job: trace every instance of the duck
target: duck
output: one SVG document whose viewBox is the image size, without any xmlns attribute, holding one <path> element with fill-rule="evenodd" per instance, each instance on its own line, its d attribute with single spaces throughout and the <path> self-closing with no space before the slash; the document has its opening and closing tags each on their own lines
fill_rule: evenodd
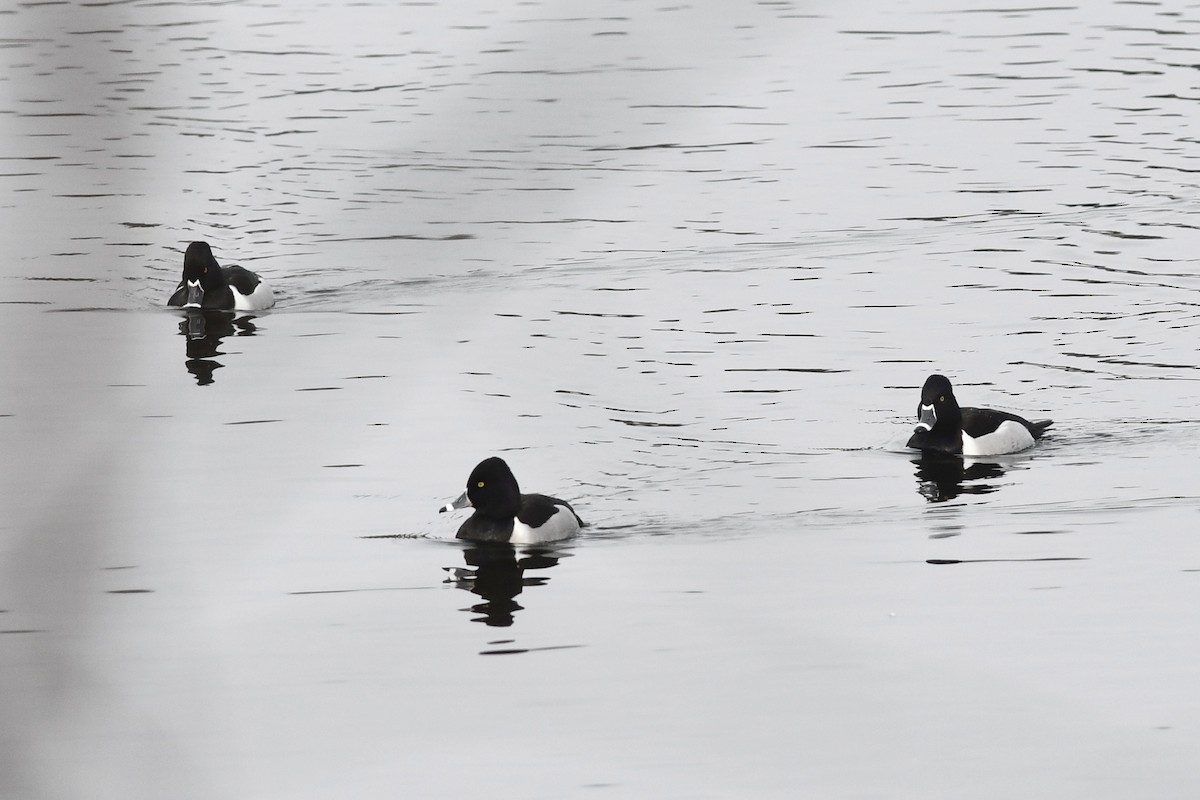
<svg viewBox="0 0 1200 800">
<path fill-rule="evenodd" d="M 209 244 L 203 240 L 190 243 L 185 253 L 182 278 L 177 288 L 168 301 L 168 305 L 192 309 L 206 309 L 247 311 L 264 310 L 273 306 L 275 301 L 271 288 L 258 274 L 239 266 L 220 266 L 213 255 Z"/>
<path fill-rule="evenodd" d="M 517 544 L 533 544 L 565 540 L 577 535 L 584 524 L 569 503 L 560 499 L 540 494 L 522 494 L 516 479 L 507 463 L 503 459 L 494 456 L 481 461 L 470 473 L 465 492 L 455 500 L 441 507 L 438 511 L 443 512 L 470 507 L 475 511 L 458 529 L 456 538 L 470 541 Z"/>
<path fill-rule="evenodd" d="M 924 451 L 966 456 L 990 456 L 1020 452 L 1033 446 L 1053 424 L 1052 420 L 1030 421 L 1011 413 L 985 408 L 960 407 L 955 397 L 951 381 L 942 374 L 929 375 L 923 386 L 918 407 L 918 424 L 907 443 L 908 447 Z"/>
</svg>

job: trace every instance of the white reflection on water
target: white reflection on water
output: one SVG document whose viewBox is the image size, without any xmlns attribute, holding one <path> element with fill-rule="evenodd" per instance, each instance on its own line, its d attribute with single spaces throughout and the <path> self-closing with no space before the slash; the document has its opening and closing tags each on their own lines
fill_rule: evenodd
<svg viewBox="0 0 1200 800">
<path fill-rule="evenodd" d="M 889 793 L 970 796 L 1164 794 L 1195 786 L 1195 589 L 1197 297 L 1193 103 L 1195 8 L 1169 3 L 986 9 L 810 3 L 676 6 L 351 6 L 215 4 L 27 5 L 7 10 L 0 64 L 7 257 L 0 288 L 4 375 L 0 425 L 5 506 L 0 589 L 0 795 L 295 796 L 489 793 L 570 795 L 583 785 L 660 796 Z M 530 482 L 577 503 L 593 525 L 559 562 L 476 558 L 430 510 L 472 462 L 502 452 Z M 931 370 L 947 373 L 973 402 L 1056 419 L 1053 435 L 1029 455 L 933 470 L 889 445 L 908 434 L 919 385 Z M 158 308 L 177 280 L 183 246 L 198 238 L 267 276 L 280 292 L 278 311 L 255 319 L 181 317 Z"/>
</svg>

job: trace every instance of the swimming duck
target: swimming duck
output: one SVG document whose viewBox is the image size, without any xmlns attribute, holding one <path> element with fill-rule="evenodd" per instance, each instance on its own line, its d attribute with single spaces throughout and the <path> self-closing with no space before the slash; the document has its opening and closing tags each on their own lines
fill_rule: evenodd
<svg viewBox="0 0 1200 800">
<path fill-rule="evenodd" d="M 204 241 L 190 243 L 185 253 L 182 280 L 168 301 L 168 305 L 195 308 L 246 311 L 263 310 L 275 305 L 271 288 L 255 273 L 240 266 L 221 267 L 214 257 L 209 245 Z"/>
<path fill-rule="evenodd" d="M 474 507 L 474 513 L 458 529 L 457 538 L 471 541 L 528 544 L 563 540 L 575 536 L 583 524 L 571 505 L 560 499 L 539 494 L 521 494 L 515 477 L 506 462 L 498 457 L 490 457 L 479 463 L 470 474 L 466 490 L 460 497 L 440 508 L 442 512 L 469 507 Z"/>
<path fill-rule="evenodd" d="M 997 410 L 966 407 L 960 408 L 954 395 L 951 383 L 945 376 L 934 374 L 927 379 L 922 389 L 918 412 L 919 421 L 913 434 L 906 445 L 911 448 L 968 456 L 998 455 L 1018 452 L 1030 447 L 1053 425 L 1051 420 L 1029 421 L 1017 415 Z"/>
</svg>

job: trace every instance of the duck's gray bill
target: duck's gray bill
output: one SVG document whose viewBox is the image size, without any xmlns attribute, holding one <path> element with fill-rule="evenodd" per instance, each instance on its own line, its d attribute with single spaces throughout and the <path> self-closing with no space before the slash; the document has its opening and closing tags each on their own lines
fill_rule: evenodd
<svg viewBox="0 0 1200 800">
<path fill-rule="evenodd" d="M 187 281 L 187 296 L 183 308 L 201 308 L 203 301 L 203 289 L 199 281 Z"/>
<path fill-rule="evenodd" d="M 931 431 L 936 424 L 937 419 L 934 407 L 932 404 L 920 406 L 919 420 L 915 430 L 921 432 Z"/>
<path fill-rule="evenodd" d="M 439 508 L 439 512 L 445 512 L 464 508 L 472 506 L 471 502 L 465 490 L 457 499 Z"/>
</svg>

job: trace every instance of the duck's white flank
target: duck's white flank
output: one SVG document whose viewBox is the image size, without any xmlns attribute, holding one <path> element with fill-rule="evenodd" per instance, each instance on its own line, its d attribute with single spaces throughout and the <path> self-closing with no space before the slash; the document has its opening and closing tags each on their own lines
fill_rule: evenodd
<svg viewBox="0 0 1200 800">
<path fill-rule="evenodd" d="M 974 439 L 964 431 L 962 435 L 962 451 L 964 456 L 983 456 L 1015 453 L 1033 446 L 1035 441 L 1028 429 L 1022 424 L 1007 419 L 994 431 Z"/>
<path fill-rule="evenodd" d="M 531 544 L 563 540 L 571 537 L 578 533 L 579 528 L 576 518 L 568 508 L 561 506 L 556 506 L 556 511 L 541 527 L 533 528 L 515 519 L 510 542 L 514 544 Z"/>
<path fill-rule="evenodd" d="M 271 288 L 261 280 L 253 292 L 249 295 L 243 295 L 231 286 L 234 299 L 234 309 L 241 311 L 250 311 L 267 309 L 273 306 L 275 302 Z"/>
</svg>

